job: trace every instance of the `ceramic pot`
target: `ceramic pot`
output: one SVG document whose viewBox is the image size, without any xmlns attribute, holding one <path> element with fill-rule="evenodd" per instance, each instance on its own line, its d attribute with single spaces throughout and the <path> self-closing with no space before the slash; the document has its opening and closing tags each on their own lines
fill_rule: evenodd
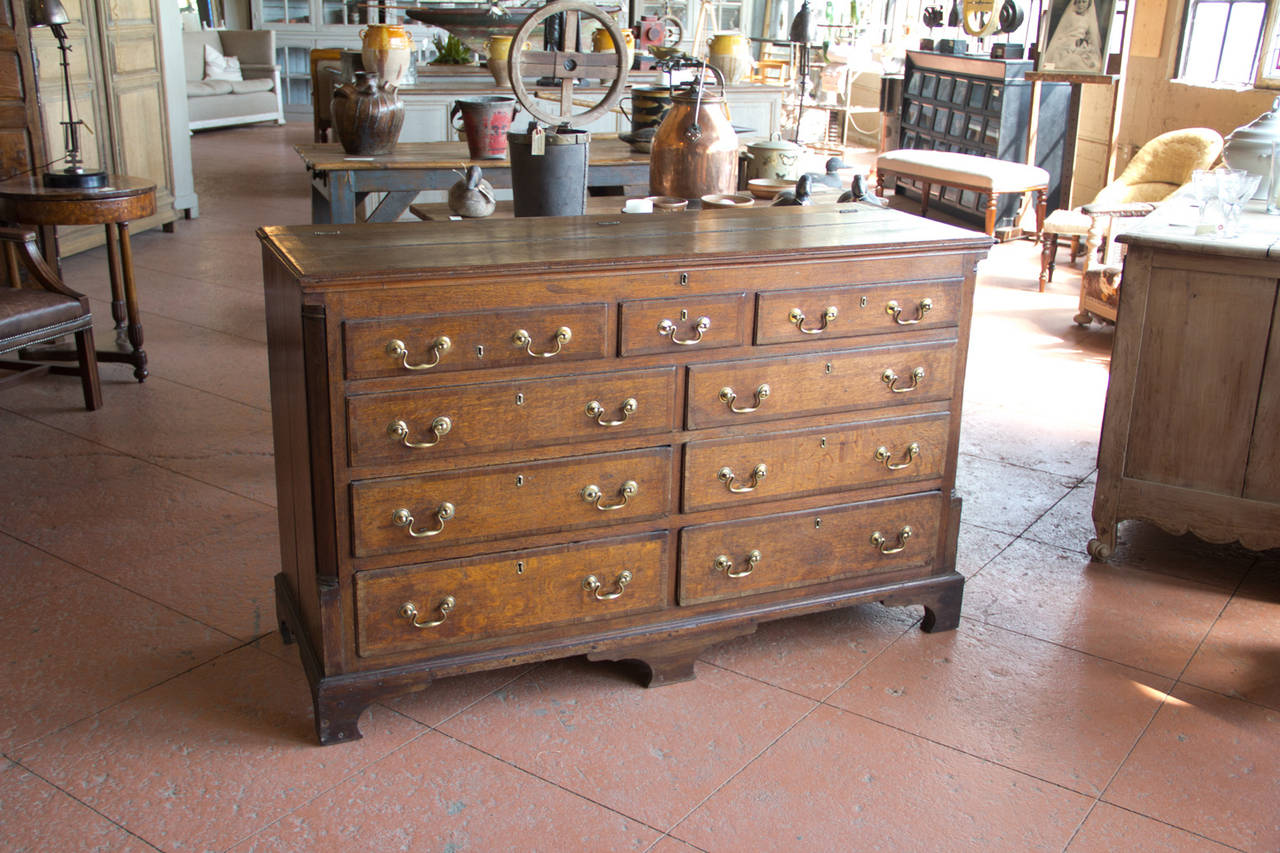
<svg viewBox="0 0 1280 853">
<path fill-rule="evenodd" d="M 1223 152 L 1223 159 L 1230 168 L 1243 170 L 1264 177 L 1253 199 L 1264 199 L 1268 197 L 1271 169 L 1272 143 L 1280 140 L 1280 97 L 1273 102 L 1271 111 L 1265 113 L 1249 124 L 1239 127 L 1226 137 L 1226 142 Z"/>
<path fill-rule="evenodd" d="M 508 63 L 513 37 L 505 35 L 494 35 L 489 38 L 486 47 L 488 57 L 486 65 L 498 86 L 504 88 L 510 86 L 510 79 Z M 530 43 L 525 41 L 523 49 L 526 50 L 530 49 Z"/>
<path fill-rule="evenodd" d="M 720 33 L 709 39 L 707 43 L 709 47 L 708 63 L 720 71 L 727 86 L 739 83 L 749 75 L 752 63 L 748 40 L 745 36 L 735 33 Z"/>
<path fill-rule="evenodd" d="M 747 146 L 747 157 L 746 176 L 747 180 L 761 178 L 795 182 L 799 175 L 802 147 L 792 142 L 781 139 L 780 134 L 775 133 L 771 139 L 752 143 Z"/>
<path fill-rule="evenodd" d="M 408 71 L 413 55 L 413 41 L 411 36 L 401 25 L 383 24 L 370 24 L 359 32 L 362 43 L 362 59 L 365 71 L 376 75 L 383 85 L 399 86 Z"/>
<path fill-rule="evenodd" d="M 594 31 L 592 38 L 593 52 L 609 52 L 615 50 L 612 38 L 607 30 L 602 27 Z M 634 34 L 628 29 L 623 29 L 625 56 L 624 64 L 626 68 L 631 68 L 635 45 Z"/>
<path fill-rule="evenodd" d="M 668 86 L 651 85 L 653 86 L 632 86 L 628 96 L 632 102 L 632 113 L 630 117 L 632 135 L 646 128 L 658 128 L 673 104 L 672 91 Z"/>
<path fill-rule="evenodd" d="M 365 156 L 390 153 L 394 148 L 404 121 L 404 107 L 393 86 L 385 84 L 379 85 L 376 77 L 366 72 L 355 72 L 355 81 L 346 83 L 336 89 L 333 96 L 331 112 L 333 126 L 346 154 L 356 156 Z"/>
</svg>

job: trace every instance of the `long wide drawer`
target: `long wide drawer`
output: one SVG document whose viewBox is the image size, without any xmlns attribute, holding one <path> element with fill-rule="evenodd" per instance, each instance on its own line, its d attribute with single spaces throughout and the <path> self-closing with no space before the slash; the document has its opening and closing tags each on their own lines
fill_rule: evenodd
<svg viewBox="0 0 1280 853">
<path fill-rule="evenodd" d="M 449 314 L 428 314 L 381 319 L 347 321 L 344 325 L 346 376 L 352 379 L 393 376 L 408 376 L 531 364 L 548 364 L 605 357 L 609 344 L 607 330 L 608 305 L 601 303 L 580 305 L 518 308 L 484 312 Z"/>
<path fill-rule="evenodd" d="M 953 390 L 956 341 L 948 341 L 878 347 L 806 355 L 697 364 L 688 366 L 687 427 L 702 428 L 877 407 L 950 399 Z"/>
<path fill-rule="evenodd" d="M 562 624 L 591 621 L 661 609 L 667 600 L 667 533 L 661 533 L 507 553 L 445 563 L 359 572 L 354 579 L 358 654 L 366 656 L 419 649 Z"/>
<path fill-rule="evenodd" d="M 892 482 L 922 482 L 942 476 L 949 437 L 949 413 L 920 417 L 878 420 L 744 438 L 694 442 L 686 445 L 683 486 L 683 509 L 688 512 L 812 494 L 830 493 Z"/>
<path fill-rule="evenodd" d="M 901 498 L 842 505 L 741 521 L 725 522 L 688 527 L 681 531 L 678 590 L 679 604 L 686 605 L 916 567 L 925 572 L 935 564 L 942 497 L 938 491 Z"/>
<path fill-rule="evenodd" d="M 757 344 L 786 343 L 908 331 L 956 325 L 959 319 L 961 279 L 952 279 L 838 287 L 821 287 L 759 293 L 757 297 L 755 340 Z"/>
<path fill-rule="evenodd" d="M 541 379 L 456 386 L 355 396 L 348 400 L 349 461 L 353 466 L 431 458 L 465 452 L 550 445 L 578 440 L 669 432 L 675 425 L 675 366 Z"/>
<path fill-rule="evenodd" d="M 670 488 L 672 449 L 667 447 L 421 475 L 409 477 L 356 481 L 351 486 L 353 521 L 353 550 L 356 557 L 539 533 L 601 526 L 660 517 L 671 512 Z"/>
</svg>

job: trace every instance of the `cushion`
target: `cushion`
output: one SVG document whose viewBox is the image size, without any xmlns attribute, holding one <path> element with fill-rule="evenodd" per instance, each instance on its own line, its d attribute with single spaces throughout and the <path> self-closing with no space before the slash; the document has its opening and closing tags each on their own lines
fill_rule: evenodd
<svg viewBox="0 0 1280 853">
<path fill-rule="evenodd" d="M 211 80 L 242 81 L 243 77 L 240 66 L 239 59 L 233 56 L 225 56 L 210 44 L 204 45 L 205 66 L 204 79 Z"/>
<path fill-rule="evenodd" d="M 5 287 L 0 289 L 0 341 L 44 329 L 54 329 L 60 324 L 84 316 L 85 312 L 78 300 L 61 294 L 35 289 Z"/>
<path fill-rule="evenodd" d="M 1150 182 L 1172 184 L 1175 188 L 1190 181 L 1192 170 L 1211 168 L 1222 152 L 1224 141 L 1220 134 L 1209 128 L 1189 128 L 1161 133 L 1142 146 L 1117 179 L 1118 183 L 1131 184 Z M 1129 199 L 1136 201 L 1153 199 Z"/>
<path fill-rule="evenodd" d="M 939 184 L 957 184 L 975 187 L 988 192 L 1022 192 L 1031 188 L 1048 186 L 1049 174 L 1045 169 L 1035 166 L 962 153 L 904 149 L 887 152 L 878 156 L 876 162 L 877 171 L 893 174 L 906 175 Z"/>
<path fill-rule="evenodd" d="M 1073 210 L 1059 209 L 1050 214 L 1044 222 L 1043 232 L 1064 235 L 1084 236 L 1088 234 L 1093 218 L 1077 209 Z"/>
<path fill-rule="evenodd" d="M 258 92 L 267 92 L 272 91 L 274 84 L 272 78 L 253 78 L 230 82 L 231 92 L 235 94 L 248 94 Z"/>
<path fill-rule="evenodd" d="M 233 90 L 233 83 L 225 80 L 211 80 L 207 81 L 187 81 L 187 96 L 192 98 L 231 94 Z"/>
</svg>

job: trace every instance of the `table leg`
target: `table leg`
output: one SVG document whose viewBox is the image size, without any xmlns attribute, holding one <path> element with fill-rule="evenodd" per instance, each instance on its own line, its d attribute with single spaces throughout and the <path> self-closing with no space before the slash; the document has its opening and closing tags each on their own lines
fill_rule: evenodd
<svg viewBox="0 0 1280 853">
<path fill-rule="evenodd" d="M 356 196 L 349 173 L 335 171 L 328 173 L 329 185 L 329 215 L 328 222 L 334 224 L 356 223 Z"/>
<path fill-rule="evenodd" d="M 320 185 L 321 178 L 313 175 L 311 195 L 312 224 L 329 224 L 331 220 L 330 205 L 329 199 Z"/>
<path fill-rule="evenodd" d="M 930 196 L 932 185 L 927 182 L 922 182 L 920 216 L 923 218 L 927 217 Z"/>
<path fill-rule="evenodd" d="M 134 365 L 134 376 L 141 383 L 149 374 L 146 355 L 142 348 L 143 344 L 143 331 L 138 309 L 132 259 L 132 254 L 127 222 L 115 224 L 118 232 L 121 265 L 123 272 L 123 283 L 128 324 L 127 335 L 133 351 L 131 361 Z"/>
<path fill-rule="evenodd" d="M 117 333 L 118 342 L 123 343 L 124 335 L 122 331 L 126 328 L 126 318 L 124 297 L 122 281 L 121 261 L 114 223 L 105 223 L 110 286 L 111 290 L 111 311 Z"/>
</svg>

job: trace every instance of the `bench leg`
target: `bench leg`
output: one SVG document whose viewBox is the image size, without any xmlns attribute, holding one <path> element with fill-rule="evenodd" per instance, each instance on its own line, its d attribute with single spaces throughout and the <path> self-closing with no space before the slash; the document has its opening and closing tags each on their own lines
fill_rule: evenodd
<svg viewBox="0 0 1280 853">
<path fill-rule="evenodd" d="M 1036 239 L 1039 240 L 1043 232 L 1046 215 L 1047 188 L 1035 190 L 1036 198 Z"/>
<path fill-rule="evenodd" d="M 924 218 L 927 214 L 929 201 L 931 190 L 931 184 L 927 182 L 922 182 L 920 217 Z"/>
<path fill-rule="evenodd" d="M 997 211 L 997 202 L 999 197 L 998 193 L 993 192 L 988 194 L 988 200 L 985 213 L 985 233 L 989 236 L 994 237 Z"/>
<path fill-rule="evenodd" d="M 1056 253 L 1059 239 L 1057 233 L 1043 233 L 1042 238 L 1042 246 L 1041 269 L 1039 281 L 1039 292 L 1044 293 L 1047 282 L 1051 281 L 1056 262 Z"/>
</svg>

